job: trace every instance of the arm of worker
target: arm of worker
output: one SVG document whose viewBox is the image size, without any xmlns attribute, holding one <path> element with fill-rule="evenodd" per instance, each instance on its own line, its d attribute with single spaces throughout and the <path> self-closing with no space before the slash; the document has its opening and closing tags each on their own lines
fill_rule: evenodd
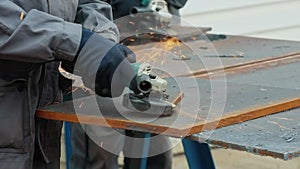
<svg viewBox="0 0 300 169">
<path fill-rule="evenodd" d="M 130 81 L 135 74 L 128 60 L 126 59 L 127 53 L 122 46 L 103 37 L 94 33 L 85 33 L 85 29 L 79 24 L 67 22 L 62 19 L 34 9 L 27 12 L 14 3 L 8 0 L 2 0 L 0 3 L 0 59 L 7 60 L 34 63 L 42 63 L 56 60 L 76 62 L 75 70 L 75 74 L 82 76 L 86 86 L 96 91 L 97 94 L 110 97 L 120 95 L 125 87 L 129 85 Z M 117 79 L 114 84 L 113 79 Z"/>
<path fill-rule="evenodd" d="M 120 36 L 119 31 L 117 26 L 113 21 L 113 16 L 112 9 L 111 5 L 106 2 L 99 0 L 80 0 L 79 3 L 77 13 L 75 20 L 76 23 L 78 23 L 82 24 L 84 28 L 89 30 L 100 35 L 105 38 L 110 40 L 114 42 L 119 42 L 119 38 Z M 124 46 L 122 46 L 126 54 L 127 59 L 131 62 L 131 63 L 136 62 L 135 54 L 128 48 Z"/>
<path fill-rule="evenodd" d="M 180 17 L 180 13 L 179 10 L 180 9 L 186 4 L 187 0 L 164 0 L 167 2 L 168 6 L 168 10 L 171 14 L 175 16 Z M 180 21 L 177 20 L 181 18 L 177 18 L 176 17 L 177 21 L 173 18 L 173 22 L 176 24 L 180 24 Z"/>
<path fill-rule="evenodd" d="M 82 25 L 67 22 L 62 19 L 38 10 L 32 9 L 28 13 L 10 0 L 0 0 L 0 59 L 25 62 L 38 63 L 46 62 L 56 60 L 74 60 L 78 50 L 81 39 Z"/>
<path fill-rule="evenodd" d="M 98 0 L 79 0 L 76 17 L 75 18 L 75 22 L 80 24 L 86 29 L 90 31 L 98 34 L 114 42 L 118 42 L 119 40 L 119 32 L 117 27 L 113 22 L 112 14 L 112 10 L 110 5 L 102 1 Z M 61 65 L 63 69 L 71 73 L 73 73 L 74 66 L 74 62 L 68 62 L 64 61 Z M 83 35 L 84 38 L 88 37 L 85 35 Z"/>
<path fill-rule="evenodd" d="M 123 82 L 130 82 L 130 79 L 123 79 L 135 74 L 132 70 L 131 66 L 129 66 L 128 62 L 132 63 L 136 61 L 135 55 L 130 49 L 125 46 L 117 44 L 110 49 L 106 46 L 102 46 L 102 44 L 96 42 L 91 38 L 85 46 L 89 46 L 88 50 L 90 51 L 94 49 L 101 52 L 106 53 L 100 66 L 102 68 L 98 70 L 96 74 L 92 71 L 88 71 L 84 74 L 87 76 L 82 76 L 83 81 L 87 87 L 94 89 L 98 95 L 111 97 L 113 95 L 117 96 L 120 95 L 124 87 L 129 85 Z M 98 0 L 80 0 L 79 3 L 75 20 L 75 22 L 83 25 L 84 29 L 82 37 L 86 39 L 86 35 L 89 36 L 87 30 L 99 35 L 113 42 L 119 42 L 119 32 L 117 26 L 113 23 L 112 10 L 110 5 L 105 2 Z M 129 87 L 136 92 L 137 92 L 134 81 L 133 80 Z M 93 83 L 93 79 L 102 79 L 98 81 L 107 82 L 109 83 Z M 93 55 L 87 55 L 90 59 L 95 61 L 100 58 L 93 58 Z M 82 69 L 80 66 L 85 66 L 85 64 L 78 65 L 76 61 L 76 69 Z M 117 56 L 126 56 L 125 64 L 123 59 Z M 118 78 L 113 82 L 113 76 Z M 80 62 L 85 60 L 78 59 L 79 63 Z M 82 56 L 85 53 L 83 48 Z M 120 68 L 116 71 L 114 71 L 118 67 Z M 114 93 L 111 92 L 112 88 L 113 88 Z M 106 78 L 103 74 L 108 75 Z M 106 67 L 103 65 L 111 65 Z M 94 84 L 97 86 L 92 86 Z"/>
<path fill-rule="evenodd" d="M 171 5 L 177 9 L 180 9 L 181 8 L 186 4 L 187 0 L 166 0 L 166 2 L 170 5 Z"/>
<path fill-rule="evenodd" d="M 104 37 L 115 42 L 119 42 L 119 32 L 117 27 L 113 22 L 112 9 L 110 5 L 105 2 L 98 0 L 80 0 L 79 3 L 76 17 L 75 22 L 83 25 L 83 27 Z"/>
<path fill-rule="evenodd" d="M 62 19 L 34 9 L 27 12 L 14 3 L 8 0 L 1 0 L 0 5 L 0 59 L 5 60 L 26 62 L 33 63 L 42 63 L 56 60 L 76 62 L 77 68 L 74 73 L 86 78 L 84 80 L 86 86 L 94 90 L 100 90 L 96 93 L 103 93 L 103 90 L 109 91 L 107 96 L 111 96 L 112 82 L 113 77 L 119 80 L 120 85 L 115 84 L 119 90 L 115 90 L 117 96 L 127 84 L 134 73 L 132 68 L 129 62 L 126 58 L 126 53 L 122 47 L 118 44 L 106 39 L 100 35 L 87 33 L 88 37 L 82 37 L 84 30 L 81 25 L 73 23 L 67 22 Z"/>
</svg>

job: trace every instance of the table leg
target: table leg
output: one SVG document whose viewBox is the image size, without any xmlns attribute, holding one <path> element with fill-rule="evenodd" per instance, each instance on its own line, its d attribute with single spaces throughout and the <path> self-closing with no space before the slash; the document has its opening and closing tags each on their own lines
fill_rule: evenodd
<svg viewBox="0 0 300 169">
<path fill-rule="evenodd" d="M 129 131 L 130 135 L 131 137 L 140 138 L 144 138 L 144 140 L 143 145 L 139 145 L 133 144 L 138 147 L 132 147 L 132 151 L 141 151 L 141 158 L 129 158 L 125 159 L 127 160 L 126 162 L 128 165 L 129 169 L 133 169 L 131 168 L 138 169 L 146 169 L 147 167 L 147 162 L 148 158 L 147 157 L 149 152 L 150 144 L 150 139 L 151 135 L 150 133 L 136 132 Z"/>
<path fill-rule="evenodd" d="M 65 122 L 64 124 L 64 128 L 65 136 L 64 134 L 65 140 L 65 149 L 66 153 L 65 151 L 66 155 L 66 169 L 70 169 L 69 164 L 70 159 L 72 154 L 71 137 L 71 126 L 69 122 Z"/>
<path fill-rule="evenodd" d="M 183 139 L 182 142 L 187 160 L 188 161 L 189 169 L 215 169 L 215 168 L 212 156 L 208 144 L 186 139 Z"/>
</svg>

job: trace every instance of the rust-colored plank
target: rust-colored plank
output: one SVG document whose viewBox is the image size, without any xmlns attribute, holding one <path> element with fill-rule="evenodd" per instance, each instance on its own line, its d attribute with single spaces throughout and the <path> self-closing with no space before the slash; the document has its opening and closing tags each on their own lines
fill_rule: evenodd
<svg viewBox="0 0 300 169">
<path fill-rule="evenodd" d="M 300 107 L 300 98 L 269 105 L 250 110 L 245 110 L 234 113 L 231 115 L 222 116 L 220 120 L 213 121 L 209 122 L 204 122 L 202 121 L 186 128 L 174 128 L 171 126 L 167 126 L 157 125 L 149 123 L 144 123 L 127 120 L 115 118 L 109 118 L 105 117 L 101 118 L 96 116 L 88 115 L 81 115 L 71 114 L 71 112 L 63 113 L 54 112 L 46 110 L 38 110 L 36 113 L 36 117 L 47 119 L 64 121 L 78 123 L 96 125 L 100 126 L 117 128 L 126 129 L 130 129 L 159 134 L 164 133 L 167 135 L 178 137 L 182 137 L 197 133 L 202 132 L 205 126 L 205 130 L 211 130 L 243 122 L 257 118 L 295 108 Z"/>
<path fill-rule="evenodd" d="M 38 111 L 37 109 L 35 116 L 39 118 L 54 120 L 70 122 L 77 123 L 93 125 L 101 126 L 105 127 L 109 127 L 134 130 L 146 132 L 157 133 L 157 134 L 165 132 L 167 130 L 170 135 L 176 135 L 179 131 L 178 129 L 174 129 L 171 127 L 164 127 L 162 126 L 158 127 L 155 125 L 136 122 L 122 119 L 118 119 L 106 117 L 101 117 L 93 115 L 82 115 L 76 114 L 73 112 L 63 112 L 65 113 L 51 111 L 47 110 L 39 109 Z M 184 93 L 180 92 L 175 99 L 173 99 L 172 103 L 176 105 L 183 99 L 184 95 Z"/>
<path fill-rule="evenodd" d="M 178 131 L 178 129 L 173 129 L 169 127 L 164 127 L 162 126 L 158 127 L 155 125 L 140 123 L 126 120 L 109 118 L 101 118 L 96 116 L 90 115 L 83 115 L 71 114 L 70 112 L 66 113 L 62 113 L 49 111 L 39 109 L 36 113 L 36 117 L 46 119 L 62 121 L 77 123 L 85 124 L 94 125 L 105 127 L 109 127 L 116 128 L 133 130 L 153 133 L 157 133 L 157 134 L 165 132 L 167 130 L 169 131 L 170 135 L 175 135 Z"/>
</svg>

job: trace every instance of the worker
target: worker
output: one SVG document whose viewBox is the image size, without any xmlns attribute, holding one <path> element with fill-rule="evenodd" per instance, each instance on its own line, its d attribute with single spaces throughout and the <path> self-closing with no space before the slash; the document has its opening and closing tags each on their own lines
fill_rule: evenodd
<svg viewBox="0 0 300 169">
<path fill-rule="evenodd" d="M 149 31 L 155 31 L 159 34 L 169 34 L 164 30 L 168 27 L 174 25 L 181 25 L 180 10 L 186 4 L 187 0 L 109 0 L 105 0 L 112 5 L 114 19 L 117 25 L 120 23 L 123 25 L 118 27 L 122 33 L 128 32 L 130 30 L 136 29 L 135 26 L 139 28 L 138 32 L 144 31 L 146 32 L 149 27 L 154 27 L 157 29 Z M 143 15 L 142 13 L 136 15 L 142 18 L 136 17 L 131 18 L 126 16 L 131 14 L 134 8 L 146 9 L 153 4 L 157 4 L 151 7 L 151 11 L 158 6 L 163 9 L 160 10 L 165 13 L 157 17 L 153 17 L 156 16 L 149 13 Z M 123 21 L 126 21 L 126 19 L 132 20 L 133 22 L 137 23 L 136 21 L 139 20 L 136 25 L 129 24 L 125 26 Z M 164 3 L 159 2 L 165 1 L 165 5 L 159 5 Z M 166 15 L 166 13 L 170 13 L 172 15 Z M 158 18 L 161 21 L 157 21 Z M 120 38 L 123 40 L 123 37 Z M 144 10 L 147 11 L 149 10 Z"/>
<path fill-rule="evenodd" d="M 0 169 L 60 169 L 60 152 L 61 122 L 48 120 L 35 119 L 34 114 L 38 107 L 61 102 L 61 77 L 58 68 L 60 63 L 71 69 L 75 66 L 73 73 L 81 76 L 85 85 L 96 92 L 99 96 L 111 97 L 120 95 L 125 86 L 129 86 L 135 92 L 136 88 L 133 71 L 130 62 L 134 62 L 133 52 L 118 43 L 118 31 L 116 27 L 111 21 L 112 15 L 110 6 L 106 3 L 96 0 L 0 0 L 0 6 L 0 131 Z M 111 85 L 112 76 L 119 80 L 116 85 Z"/>
<path fill-rule="evenodd" d="M 133 155 L 131 151 L 132 147 L 137 147 L 137 145 L 132 145 L 131 137 L 134 137 L 134 132 L 130 131 L 117 130 L 102 127 L 77 124 L 72 124 L 72 156 L 70 160 L 70 169 L 119 169 L 118 160 L 119 154 L 123 149 L 124 161 L 124 169 L 130 169 L 132 162 L 140 159 L 136 157 L 132 159 L 132 156 L 137 156 L 138 154 Z M 160 136 L 152 135 L 156 138 L 150 140 L 150 150 L 147 165 L 147 169 L 172 169 L 172 159 L 173 155 L 171 150 L 172 146 L 168 137 L 164 136 Z M 141 7 L 141 3 L 140 0 L 110 0 L 109 2 L 113 8 L 114 20 L 130 14 L 130 10 L 134 7 Z M 168 0 L 168 9 L 179 17 L 179 8 L 183 7 L 186 1 Z M 102 133 L 100 134 L 92 134 L 94 133 Z M 123 27 L 127 27 L 124 24 Z"/>
</svg>

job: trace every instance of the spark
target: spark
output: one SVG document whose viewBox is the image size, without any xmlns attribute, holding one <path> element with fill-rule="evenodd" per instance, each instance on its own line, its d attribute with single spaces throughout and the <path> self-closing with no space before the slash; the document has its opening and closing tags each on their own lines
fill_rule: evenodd
<svg viewBox="0 0 300 169">
<path fill-rule="evenodd" d="M 264 88 L 261 88 L 260 91 L 267 91 L 269 89 Z"/>
<path fill-rule="evenodd" d="M 167 56 L 166 55 L 162 56 L 165 58 L 161 61 L 161 65 L 162 65 L 166 62 L 167 58 Z"/>
<path fill-rule="evenodd" d="M 45 106 L 48 106 L 52 104 L 53 103 L 49 101 L 49 102 L 46 103 Z"/>
<path fill-rule="evenodd" d="M 73 87 L 72 90 L 70 90 L 67 94 L 73 93 L 77 91 L 79 89 L 77 87 Z"/>
<path fill-rule="evenodd" d="M 151 63 L 152 62 L 160 62 L 161 65 L 165 64 L 167 61 L 169 55 L 170 57 L 170 53 L 177 56 L 180 59 L 184 59 L 188 58 L 183 54 L 181 47 L 182 47 L 182 44 L 179 39 L 175 37 L 170 37 L 172 38 L 162 39 L 159 41 L 161 42 L 155 43 L 150 46 L 152 50 L 148 52 L 143 53 L 143 57 L 138 59 L 140 60 L 139 61 Z M 151 32 L 145 35 L 146 36 L 151 39 L 155 38 L 154 37 L 153 34 L 155 33 Z M 156 49 L 163 49 L 161 50 L 154 50 Z"/>
<path fill-rule="evenodd" d="M 186 56 L 182 54 L 178 57 L 181 59 L 186 59 Z"/>
<path fill-rule="evenodd" d="M 20 20 L 23 20 L 25 15 L 24 12 L 21 12 L 20 16 Z"/>
<path fill-rule="evenodd" d="M 281 128 L 289 130 L 293 130 L 291 129 L 286 127 L 276 122 L 272 121 L 268 121 L 268 123 L 274 124 L 280 127 Z"/>
<path fill-rule="evenodd" d="M 82 107 L 84 103 L 82 101 L 79 106 L 80 109 Z"/>
<path fill-rule="evenodd" d="M 175 37 L 173 37 L 171 38 L 164 42 L 166 43 L 163 43 L 163 48 L 167 50 L 171 50 L 176 47 L 179 47 L 180 45 L 180 41 Z"/>
<path fill-rule="evenodd" d="M 136 40 L 133 38 L 129 38 L 128 41 L 133 42 Z"/>
<path fill-rule="evenodd" d="M 288 118 L 282 117 L 274 117 L 274 118 L 282 120 L 293 121 L 293 120 Z"/>
<path fill-rule="evenodd" d="M 135 23 L 131 21 L 130 20 L 129 24 L 134 25 L 135 25 Z"/>
<path fill-rule="evenodd" d="M 149 33 L 151 34 L 146 33 L 143 35 L 151 39 L 155 38 L 154 37 L 153 34 Z"/>
<path fill-rule="evenodd" d="M 89 91 L 90 90 L 86 87 L 84 87 L 81 89 L 85 92 Z"/>
</svg>

